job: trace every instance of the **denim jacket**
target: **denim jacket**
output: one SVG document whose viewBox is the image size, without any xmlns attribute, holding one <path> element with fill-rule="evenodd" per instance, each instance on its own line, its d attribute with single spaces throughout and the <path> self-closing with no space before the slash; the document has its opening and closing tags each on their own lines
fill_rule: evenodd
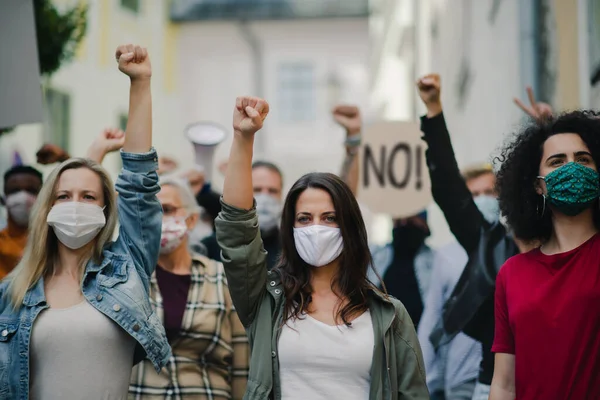
<svg viewBox="0 0 600 400">
<path fill-rule="evenodd" d="M 136 340 L 134 360 L 135 365 L 147 357 L 159 372 L 172 354 L 163 326 L 151 307 L 149 299 L 149 281 L 158 259 L 162 221 L 162 208 L 156 197 L 160 188 L 158 184 L 156 152 L 153 148 L 150 152 L 138 154 L 122 152 L 123 168 L 115 184 L 118 196 L 119 237 L 104 248 L 102 261 L 98 264 L 90 261 L 86 266 L 81 287 L 84 297 L 91 305 L 114 321 Z M 39 280 L 26 294 L 22 306 L 15 312 L 7 292 L 8 283 L 6 279 L 0 285 L 0 399 L 29 399 L 29 345 L 32 328 L 39 313 L 48 307 L 45 297 L 43 279 Z"/>
</svg>

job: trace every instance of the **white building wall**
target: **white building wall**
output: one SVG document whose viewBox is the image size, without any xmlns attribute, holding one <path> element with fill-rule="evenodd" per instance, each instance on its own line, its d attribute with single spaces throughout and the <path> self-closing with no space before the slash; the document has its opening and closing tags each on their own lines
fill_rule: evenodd
<svg viewBox="0 0 600 400">
<path fill-rule="evenodd" d="M 440 73 L 442 81 L 442 99 L 458 162 L 460 167 L 491 160 L 506 134 L 511 133 L 521 121 L 522 113 L 512 102 L 514 96 L 526 97 L 521 76 L 520 0 L 488 1 L 458 0 L 378 0 L 373 2 L 376 13 L 371 18 L 372 48 L 384 47 L 373 59 L 371 101 L 380 119 L 414 119 L 425 112 L 416 92 L 415 82 L 418 77 L 431 72 Z M 432 233 L 429 243 L 435 247 L 453 240 L 443 215 L 435 204 L 429 207 L 429 223 Z M 467 65 L 470 78 L 464 101 L 459 98 L 459 86 L 463 65 Z M 495 17 L 491 17 L 495 4 L 497 7 Z"/>
<path fill-rule="evenodd" d="M 169 22 L 165 7 L 142 1 L 140 14 L 135 14 L 121 7 L 119 0 L 90 0 L 89 4 L 87 33 L 74 61 L 65 65 L 48 80 L 44 80 L 44 85 L 70 94 L 71 107 L 69 153 L 73 156 L 84 156 L 93 139 L 105 128 L 118 126 L 120 115 L 128 112 L 129 79 L 118 70 L 114 55 L 118 45 L 128 43 L 139 44 L 148 48 L 152 63 L 153 120 L 154 140 L 155 147 L 160 151 L 171 146 L 172 132 L 179 132 L 184 128 L 180 116 L 180 97 L 178 91 L 177 77 L 173 76 L 177 60 L 173 56 L 173 48 L 176 43 L 176 29 Z M 6 158 L 16 150 L 20 152 L 25 163 L 36 165 L 35 153 L 47 140 L 47 133 L 42 123 L 17 127 L 14 132 L 0 139 L 0 158 Z M 107 157 L 104 166 L 116 175 L 120 164 L 118 155 L 114 154 Z M 56 0 L 57 5 L 74 5 L 76 1 Z M 35 166 L 46 173 L 55 166 Z"/>
<path fill-rule="evenodd" d="M 302 174 L 313 171 L 339 171 L 343 157 L 343 131 L 336 126 L 331 116 L 331 109 L 336 101 L 351 102 L 365 108 L 368 102 L 367 69 L 369 43 L 366 19 L 337 20 L 261 21 L 249 24 L 249 28 L 257 37 L 263 50 L 264 98 L 270 103 L 270 113 L 263 130 L 258 133 L 255 157 L 276 163 L 283 169 L 286 189 Z M 238 24 L 227 22 L 187 23 L 181 26 L 179 49 L 180 64 L 180 76 L 184 77 L 182 117 L 187 123 L 203 120 L 211 120 L 231 129 L 233 107 L 237 96 L 255 94 L 255 76 L 251 50 L 242 33 Z M 296 123 L 283 122 L 278 83 L 279 65 L 291 62 L 301 62 L 314 66 L 315 120 Z M 227 160 L 232 136 L 216 149 L 215 162 Z M 340 91 L 333 91 L 328 83 L 332 75 L 342 80 Z M 223 178 L 216 174 L 215 185 L 220 186 Z"/>
<path fill-rule="evenodd" d="M 522 85 L 520 71 L 520 21 L 518 0 L 505 0 L 500 3 L 494 22 L 490 22 L 489 17 L 493 1 L 474 1 L 446 2 L 434 12 L 433 21 L 438 21 L 437 34 L 432 41 L 432 61 L 431 70 L 441 74 L 442 84 L 442 98 L 445 114 L 452 137 L 460 167 L 474 163 L 490 161 L 490 156 L 502 141 L 506 134 L 512 132 L 521 120 L 522 113 L 513 103 L 512 99 L 516 96 L 526 99 L 525 89 Z M 463 103 L 459 96 L 459 84 L 464 65 L 468 66 L 469 76 L 468 90 Z"/>
</svg>

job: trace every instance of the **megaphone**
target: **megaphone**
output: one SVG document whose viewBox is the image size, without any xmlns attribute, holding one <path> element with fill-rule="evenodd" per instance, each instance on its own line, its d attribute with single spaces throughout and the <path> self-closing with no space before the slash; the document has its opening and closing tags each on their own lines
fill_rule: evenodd
<svg viewBox="0 0 600 400">
<path fill-rule="evenodd" d="M 215 147 L 225 139 L 227 132 L 225 128 L 213 122 L 198 122 L 188 125 L 185 129 L 185 133 L 189 141 L 194 145 L 196 167 L 204 172 L 206 182 L 211 182 L 213 177 L 213 162 Z"/>
</svg>

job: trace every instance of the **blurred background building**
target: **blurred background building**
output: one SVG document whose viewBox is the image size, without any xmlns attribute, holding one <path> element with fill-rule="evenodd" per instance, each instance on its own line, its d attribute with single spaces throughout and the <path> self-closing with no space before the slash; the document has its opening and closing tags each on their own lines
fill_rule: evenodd
<svg viewBox="0 0 600 400">
<path fill-rule="evenodd" d="M 425 112 L 415 91 L 415 81 L 428 71 L 440 73 L 442 81 L 442 101 L 460 167 L 492 161 L 507 134 L 513 132 L 523 120 L 523 113 L 512 103 L 513 96 L 527 101 L 525 86 L 532 86 L 537 99 L 552 104 L 556 110 L 600 106 L 600 0 L 372 0 L 370 27 L 372 56 L 371 61 L 371 105 L 376 112 L 376 118 L 392 119 L 415 118 Z M 441 244 L 452 239 L 438 207 L 431 206 L 430 223 L 435 233 L 431 244 Z"/>
<path fill-rule="evenodd" d="M 511 103 L 514 95 L 526 100 L 525 87 L 531 84 L 538 99 L 551 103 L 557 110 L 581 107 L 600 107 L 600 0 L 158 0 L 88 0 L 88 30 L 74 60 L 43 82 L 46 111 L 44 124 L 22 126 L 0 137 L 0 156 L 2 168 L 18 154 L 25 163 L 35 163 L 35 153 L 46 141 L 62 146 L 74 156 L 83 155 L 91 141 L 105 126 L 125 126 L 128 103 L 128 79 L 117 71 L 113 53 L 119 43 L 144 43 L 152 55 L 155 144 L 160 154 L 176 157 L 182 167 L 192 166 L 193 150 L 183 133 L 186 124 L 207 119 L 229 128 L 235 96 L 250 94 L 264 97 L 271 103 L 271 114 L 257 141 L 256 157 L 277 163 L 283 168 L 286 188 L 302 174 L 311 171 L 338 171 L 343 158 L 343 133 L 332 120 L 331 108 L 342 101 L 360 105 L 367 121 L 416 119 L 423 111 L 413 83 L 425 72 L 439 72 L 443 80 L 442 98 L 460 166 L 489 161 L 503 138 L 522 122 L 523 114 Z M 431 206 L 432 244 L 440 244 L 452 239 L 438 210 Z M 217 148 L 216 163 L 226 160 L 231 137 Z M 114 155 L 104 164 L 115 174 L 119 168 L 119 157 Z M 72 6 L 81 0 L 53 0 L 58 8 Z M 375 230 L 389 234 L 389 225 L 376 218 Z M 215 175 L 215 186 L 222 185 L 222 176 Z"/>
</svg>

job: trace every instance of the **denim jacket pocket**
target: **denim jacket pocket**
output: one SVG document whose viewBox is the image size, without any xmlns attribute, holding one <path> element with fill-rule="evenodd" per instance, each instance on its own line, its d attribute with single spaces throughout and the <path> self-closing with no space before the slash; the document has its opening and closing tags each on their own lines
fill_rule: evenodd
<svg viewBox="0 0 600 400">
<path fill-rule="evenodd" d="M 15 342 L 19 325 L 19 321 L 15 319 L 16 320 L 0 320 L 0 398 L 7 398 L 3 397 L 8 393 L 9 387 L 10 373 L 16 368 L 13 364 L 13 357 L 16 351 L 15 347 L 18 343 Z"/>
<path fill-rule="evenodd" d="M 128 275 L 127 262 L 126 258 L 116 257 L 103 268 L 99 272 L 97 279 L 99 285 L 107 288 L 111 288 L 120 283 L 126 282 L 128 279 Z"/>
</svg>

